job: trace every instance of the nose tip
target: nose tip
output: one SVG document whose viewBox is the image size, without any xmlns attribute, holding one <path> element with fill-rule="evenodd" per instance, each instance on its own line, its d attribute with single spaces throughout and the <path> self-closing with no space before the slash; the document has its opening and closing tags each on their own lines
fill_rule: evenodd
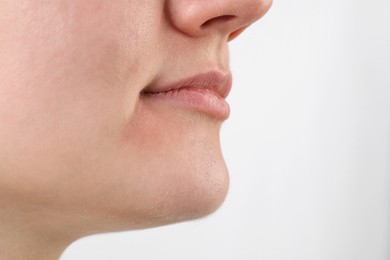
<svg viewBox="0 0 390 260">
<path fill-rule="evenodd" d="M 168 4 L 168 9 L 172 24 L 181 32 L 192 37 L 199 37 L 217 33 L 227 37 L 230 40 L 236 37 L 246 28 L 254 22 L 261 18 L 268 11 L 272 4 L 272 0 L 171 0 Z"/>
</svg>

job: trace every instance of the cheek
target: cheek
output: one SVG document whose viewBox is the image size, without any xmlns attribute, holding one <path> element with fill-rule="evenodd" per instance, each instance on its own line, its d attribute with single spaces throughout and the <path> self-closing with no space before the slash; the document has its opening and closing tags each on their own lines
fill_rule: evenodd
<svg viewBox="0 0 390 260">
<path fill-rule="evenodd" d="M 5 177 L 2 181 L 16 182 L 24 177 L 26 189 L 34 189 L 34 183 L 53 184 L 64 179 L 64 176 L 71 176 L 84 171 L 114 146 L 121 130 L 133 113 L 141 86 L 145 85 L 151 75 L 140 77 L 139 68 L 147 66 L 139 56 L 141 43 L 139 39 L 130 38 L 131 34 L 140 35 L 126 26 L 128 17 L 118 11 L 120 6 L 113 9 L 111 4 L 101 5 L 81 4 L 87 1 L 26 1 L 24 5 L 18 6 L 18 1 L 5 1 L 1 11 L 0 26 L 0 59 L 2 63 L 0 70 L 1 85 L 0 90 L 0 156 L 2 160 L 2 170 L 13 175 L 9 178 Z M 134 30 L 141 29 L 135 26 Z"/>
<path fill-rule="evenodd" d="M 150 51 L 153 40 L 147 35 L 153 35 L 153 32 L 148 33 L 135 22 L 130 26 L 129 10 L 121 10 L 125 4 L 107 4 L 103 1 L 82 2 L 78 1 L 56 1 L 52 2 L 39 1 L 26 1 L 24 5 L 18 6 L 16 1 L 6 1 L 5 9 L 0 11 L 4 16 L 0 18 L 0 55 L 2 62 L 1 76 L 5 81 L 4 86 L 8 85 L 9 91 L 16 91 L 17 87 L 20 95 L 26 91 L 66 98 L 88 93 L 97 93 L 101 96 L 108 97 L 116 91 L 122 91 L 121 96 L 128 92 L 138 93 L 141 86 L 147 82 L 153 75 L 144 76 L 140 68 L 148 68 L 151 75 L 156 67 L 146 62 L 150 60 L 145 49 Z M 134 106 L 136 95 L 131 95 L 134 100 L 129 100 Z M 154 52 L 150 55 L 158 59 Z M 142 39 L 134 36 L 144 35 Z M 133 17 L 136 22 L 138 17 Z"/>
</svg>

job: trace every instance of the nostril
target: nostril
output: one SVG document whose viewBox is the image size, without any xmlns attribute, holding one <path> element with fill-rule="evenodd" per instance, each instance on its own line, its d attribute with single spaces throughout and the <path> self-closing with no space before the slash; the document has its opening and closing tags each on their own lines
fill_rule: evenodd
<svg viewBox="0 0 390 260">
<path fill-rule="evenodd" d="M 234 39 L 244 31 L 247 27 L 246 25 L 245 27 L 238 29 L 235 31 L 234 31 L 229 35 L 228 40 L 228 41 L 232 41 Z"/>
<path fill-rule="evenodd" d="M 208 20 L 201 25 L 202 28 L 208 27 L 213 25 L 214 24 L 218 22 L 218 23 L 223 22 L 221 23 L 227 22 L 235 18 L 237 16 L 231 15 L 220 15 L 222 16 L 215 17 L 211 19 Z"/>
</svg>

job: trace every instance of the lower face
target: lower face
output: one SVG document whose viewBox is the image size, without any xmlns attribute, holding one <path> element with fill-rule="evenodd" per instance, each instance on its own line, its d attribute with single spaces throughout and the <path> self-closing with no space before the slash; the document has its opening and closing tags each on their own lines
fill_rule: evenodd
<svg viewBox="0 0 390 260">
<path fill-rule="evenodd" d="M 163 1 L 148 0 L 140 1 L 117 0 L 114 5 L 109 1 L 54 1 L 32 0 L 26 1 L 2 0 L 0 10 L 0 122 L 0 193 L 4 206 L 7 201 L 15 207 L 39 207 L 65 214 L 88 216 L 88 224 L 91 219 L 106 223 L 110 230 L 117 228 L 139 228 L 169 223 L 198 217 L 213 212 L 224 200 L 228 185 L 227 171 L 221 153 L 219 139 L 221 120 L 199 112 L 178 107 L 166 102 L 155 102 L 139 94 L 143 89 L 157 79 L 165 77 L 171 79 L 187 76 L 189 70 L 197 71 L 212 63 L 227 64 L 227 54 L 226 45 L 203 40 L 187 39 L 173 31 L 163 17 Z"/>
</svg>

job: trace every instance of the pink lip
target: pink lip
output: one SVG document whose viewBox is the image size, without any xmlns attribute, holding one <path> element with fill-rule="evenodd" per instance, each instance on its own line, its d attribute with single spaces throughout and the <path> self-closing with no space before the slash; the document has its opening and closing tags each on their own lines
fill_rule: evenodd
<svg viewBox="0 0 390 260">
<path fill-rule="evenodd" d="M 163 101 L 178 107 L 204 113 L 212 117 L 220 120 L 224 120 L 228 118 L 230 113 L 230 108 L 225 99 L 228 95 L 230 91 L 232 83 L 232 77 L 230 72 L 226 73 L 219 71 L 208 71 L 210 72 L 203 73 L 168 84 L 160 86 L 158 85 L 148 87 L 141 93 L 144 97 L 150 100 Z"/>
</svg>

